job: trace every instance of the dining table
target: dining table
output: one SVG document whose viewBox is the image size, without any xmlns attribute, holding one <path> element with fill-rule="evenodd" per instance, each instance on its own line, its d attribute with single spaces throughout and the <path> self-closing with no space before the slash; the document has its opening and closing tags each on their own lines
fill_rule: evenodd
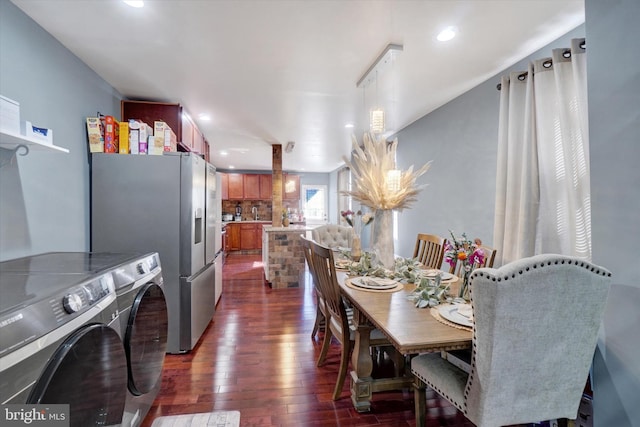
<svg viewBox="0 0 640 427">
<path fill-rule="evenodd" d="M 343 296 L 353 308 L 353 324 L 355 328 L 355 341 L 352 357 L 352 370 L 350 374 L 351 399 L 355 409 L 359 412 L 370 412 L 373 392 L 407 389 L 419 385 L 412 376 L 409 369 L 396 370 L 395 376 L 391 378 L 372 378 L 373 362 L 369 347 L 371 330 L 377 328 L 386 336 L 400 357 L 394 362 L 399 363 L 421 353 L 466 349 L 471 348 L 472 342 L 472 331 L 448 325 L 438 320 L 431 313 L 429 308 L 418 308 L 410 298 L 411 292 L 415 289 L 415 285 L 408 283 L 401 284 L 396 291 L 372 291 L 355 287 L 350 284 L 351 279 L 346 271 L 336 271 L 336 277 Z"/>
</svg>

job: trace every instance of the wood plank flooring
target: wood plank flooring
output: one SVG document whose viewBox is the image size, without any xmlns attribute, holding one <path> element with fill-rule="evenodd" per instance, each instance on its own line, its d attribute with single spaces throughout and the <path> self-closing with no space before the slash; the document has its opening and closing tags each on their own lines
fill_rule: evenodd
<svg viewBox="0 0 640 427">
<path fill-rule="evenodd" d="M 141 427 L 150 427 L 154 419 L 159 416 L 225 410 L 238 410 L 241 414 L 241 426 L 415 426 L 413 394 L 411 390 L 374 394 L 371 413 L 359 414 L 353 409 L 350 398 L 348 377 L 340 400 L 334 402 L 331 397 L 338 371 L 340 350 L 337 343 L 331 348 L 326 364 L 322 367 L 316 367 L 322 337 L 312 340 L 310 336 L 315 318 L 315 303 L 309 274 L 304 288 L 272 290 L 264 283 L 260 255 L 231 255 L 227 259 L 223 272 L 223 295 L 217 307 L 214 318 L 196 348 L 186 355 L 166 355 L 161 390 Z M 432 391 L 427 392 L 427 426 L 473 426 L 462 414 Z"/>
</svg>

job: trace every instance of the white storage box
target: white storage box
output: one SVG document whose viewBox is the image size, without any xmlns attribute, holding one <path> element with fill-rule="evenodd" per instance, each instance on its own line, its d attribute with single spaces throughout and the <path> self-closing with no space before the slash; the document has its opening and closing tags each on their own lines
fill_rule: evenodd
<svg viewBox="0 0 640 427">
<path fill-rule="evenodd" d="M 0 130 L 7 133 L 12 133 L 18 135 L 20 134 L 20 106 L 18 102 L 0 95 Z"/>
<path fill-rule="evenodd" d="M 37 127 L 32 125 L 31 121 L 24 121 L 24 128 L 22 134 L 26 137 L 39 142 L 48 144 L 53 146 L 53 133 L 52 129 L 44 128 Z"/>
</svg>

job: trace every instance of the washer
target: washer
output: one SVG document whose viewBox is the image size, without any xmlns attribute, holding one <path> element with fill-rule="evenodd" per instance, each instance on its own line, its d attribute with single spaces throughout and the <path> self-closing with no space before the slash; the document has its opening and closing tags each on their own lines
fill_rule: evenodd
<svg viewBox="0 0 640 427">
<path fill-rule="evenodd" d="M 53 252 L 2 263 L 0 272 L 13 275 L 29 273 L 71 278 L 83 277 L 106 273 L 113 284 L 116 298 L 114 322 L 109 323 L 118 332 L 125 352 L 127 377 L 126 381 L 125 406 L 121 426 L 138 426 L 148 412 L 161 387 L 161 376 L 167 340 L 167 306 L 162 288 L 163 282 L 160 262 L 158 253 L 138 254 L 108 253 L 81 253 Z"/>
<path fill-rule="evenodd" d="M 167 306 L 163 290 L 163 281 L 158 253 L 150 253 L 127 262 L 112 270 L 114 279 L 121 322 L 121 332 L 127 359 L 128 379 L 126 404 L 122 425 L 135 427 L 139 426 L 149 410 L 160 389 L 163 364 L 167 346 L 168 318 Z"/>
<path fill-rule="evenodd" d="M 76 427 L 121 425 L 126 400 L 127 370 L 126 354 L 119 333 L 120 321 L 112 273 L 52 274 L 29 270 L 30 260 L 26 257 L 15 262 L 9 261 L 0 263 L 0 382 L 0 402 L 27 404 L 70 404 L 70 426 Z M 25 263 L 25 271 L 17 271 L 17 263 Z"/>
</svg>

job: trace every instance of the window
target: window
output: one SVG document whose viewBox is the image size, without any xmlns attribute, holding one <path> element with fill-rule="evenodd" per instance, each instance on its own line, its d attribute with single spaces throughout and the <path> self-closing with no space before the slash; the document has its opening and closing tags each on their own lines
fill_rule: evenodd
<svg viewBox="0 0 640 427">
<path fill-rule="evenodd" d="M 303 210 L 306 221 L 311 223 L 326 222 L 327 220 L 327 185 L 302 185 L 303 197 Z"/>
</svg>

